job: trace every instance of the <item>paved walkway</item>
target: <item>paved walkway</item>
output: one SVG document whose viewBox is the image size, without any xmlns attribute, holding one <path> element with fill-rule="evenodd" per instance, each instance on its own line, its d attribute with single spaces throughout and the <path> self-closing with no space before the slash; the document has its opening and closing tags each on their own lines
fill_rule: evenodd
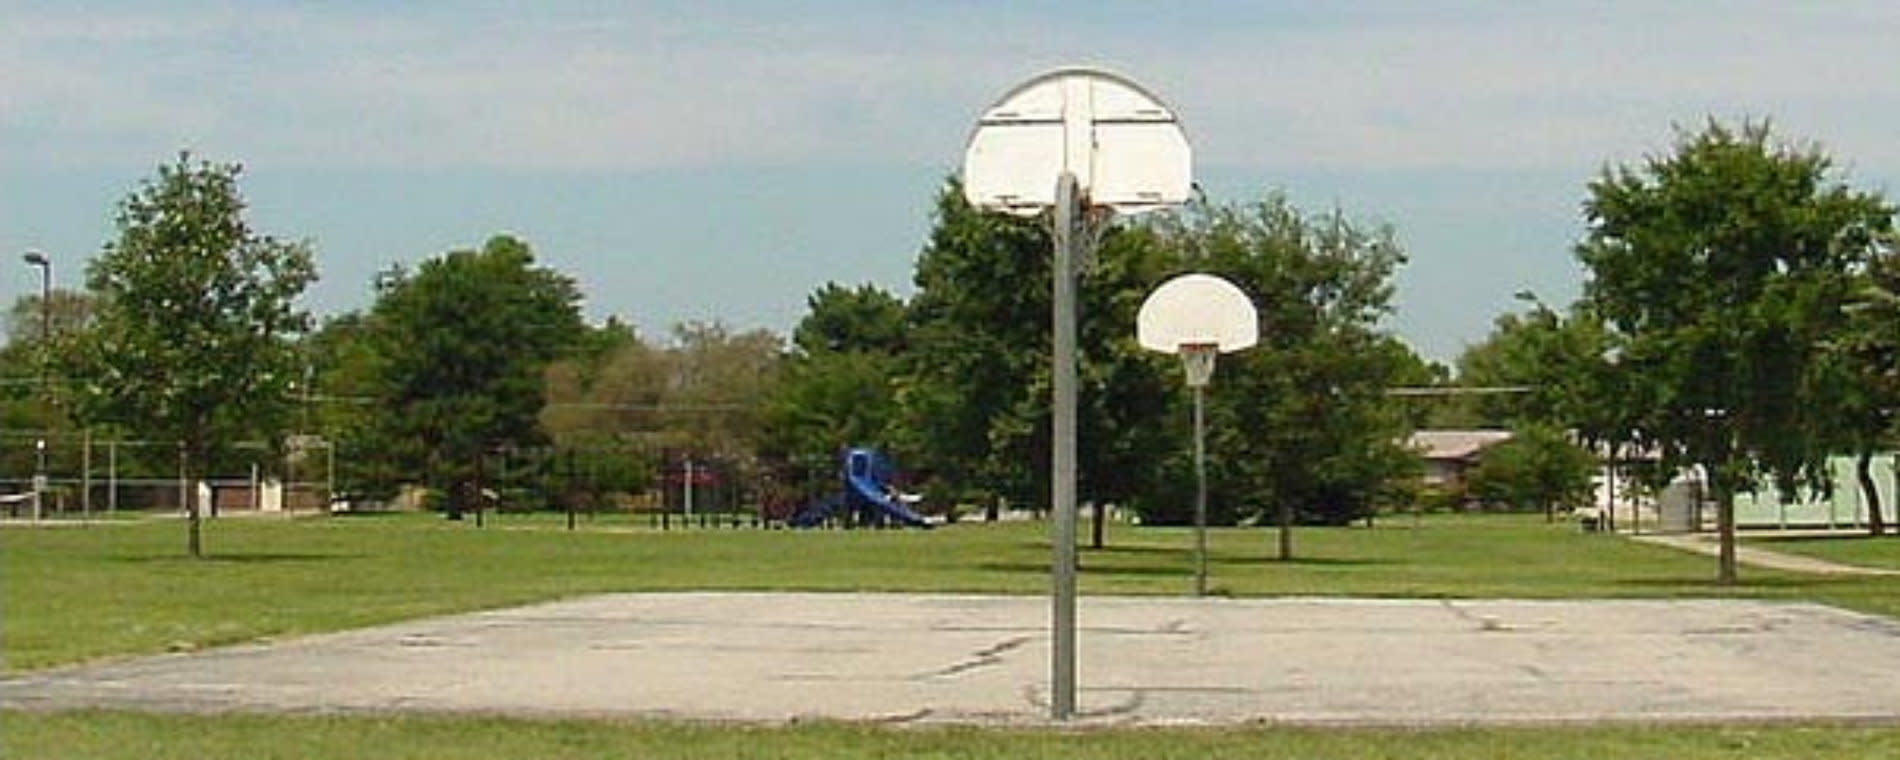
<svg viewBox="0 0 1900 760">
<path fill-rule="evenodd" d="M 1736 558 L 1739 563 L 1762 568 L 1814 574 L 1836 575 L 1900 576 L 1900 570 L 1843 564 L 1817 558 L 1768 550 L 1738 540 Z M 1695 533 L 1691 534 L 1646 534 L 1625 536 L 1633 540 L 1713 556 L 1719 555 L 1719 538 L 1713 534 Z"/>
<path fill-rule="evenodd" d="M 606 595 L 299 639 L 43 672 L 0 681 L 0 708 L 108 707 L 196 711 L 417 711 L 777 722 L 813 717 L 868 721 L 1034 724 L 1045 720 L 1048 698 L 1047 600 L 1033 597 L 904 595 L 679 593 Z M 1575 601 L 1279 600 L 1089 597 L 1081 600 L 1081 706 L 1084 722 L 1150 724 L 1268 722 L 1406 725 L 1609 721 L 1900 720 L 1900 622 L 1812 604 L 1705 600 Z"/>
</svg>

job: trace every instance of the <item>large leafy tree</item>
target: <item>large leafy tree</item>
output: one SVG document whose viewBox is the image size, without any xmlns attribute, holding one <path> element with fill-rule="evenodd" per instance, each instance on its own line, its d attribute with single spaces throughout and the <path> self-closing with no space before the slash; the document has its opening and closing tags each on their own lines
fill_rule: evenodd
<svg viewBox="0 0 1900 760">
<path fill-rule="evenodd" d="M 596 504 L 612 493 L 634 493 L 647 488 L 656 472 L 658 448 L 644 438 L 653 432 L 662 374 L 655 358 L 661 354 L 646 343 L 630 325 L 611 316 L 605 323 L 588 327 L 573 348 L 544 371 L 546 404 L 540 416 L 540 426 L 554 446 L 543 465 L 554 470 L 547 482 L 570 508 L 583 504 Z"/>
<path fill-rule="evenodd" d="M 1868 507 L 1870 535 L 1880 536 L 1886 528 L 1880 491 L 1871 471 L 1874 457 L 1883 450 L 1892 450 L 1900 440 L 1900 245 L 1891 230 L 1865 269 L 1855 273 L 1848 302 L 1843 308 L 1846 323 L 1825 348 L 1819 385 L 1831 403 L 1831 438 L 1855 459 L 1856 481 Z"/>
<path fill-rule="evenodd" d="M 897 431 L 906 452 L 915 452 L 911 466 L 929 472 L 936 487 L 950 499 L 987 501 L 998 497 L 1038 505 L 1047 493 L 1047 434 L 1038 423 L 1046 414 L 1049 326 L 1050 238 L 1038 223 L 971 208 L 955 183 L 947 183 L 938 195 L 933 228 L 914 270 L 917 291 L 909 306 L 908 351 L 899 392 L 903 423 Z"/>
<path fill-rule="evenodd" d="M 1557 424 L 1574 428 L 1590 428 L 1604 402 L 1594 385 L 1604 369 L 1611 341 L 1601 322 L 1582 312 L 1563 315 L 1540 303 L 1525 313 L 1498 316 L 1487 339 L 1462 351 L 1456 362 L 1460 384 L 1467 387 L 1507 389 L 1512 392 L 1476 394 L 1465 398 L 1470 420 L 1484 426 L 1507 427 L 1533 423 Z"/>
<path fill-rule="evenodd" d="M 801 495 L 833 487 L 840 448 L 855 445 L 890 447 L 899 442 L 891 434 L 898 412 L 896 392 L 907 332 L 904 303 L 892 294 L 867 284 L 851 289 L 830 282 L 809 297 L 807 314 L 794 330 L 792 351 L 765 397 L 762 411 L 764 455 L 781 463 L 788 486 Z"/>
<path fill-rule="evenodd" d="M 70 336 L 90 327 L 94 299 L 84 291 L 53 289 L 44 304 L 38 291 L 18 298 L 0 319 L 7 340 L 0 348 L 0 430 L 40 430 L 45 438 L 57 437 L 68 419 L 58 409 L 51 391 L 53 350 Z M 23 472 L 36 468 L 36 455 L 30 447 L 0 446 L 0 471 Z M 58 446 L 49 451 L 49 467 L 60 467 Z"/>
<path fill-rule="evenodd" d="M 290 412 L 289 391 L 299 369 L 291 340 L 308 327 L 308 316 L 295 302 L 316 274 L 306 245 L 282 241 L 253 231 L 245 219 L 237 164 L 209 164 L 183 153 L 120 203 L 117 219 L 118 236 L 89 266 L 87 280 L 94 302 L 91 328 L 75 334 L 59 352 L 77 415 L 86 421 L 115 424 L 139 437 L 177 442 L 186 476 L 195 483 L 221 454 L 244 437 L 275 442 Z M 187 489 L 188 552 L 202 555 L 197 489 Z"/>
<path fill-rule="evenodd" d="M 338 490 L 330 498 L 347 500 L 391 496 L 407 474 L 399 470 L 393 460 L 380 455 L 381 450 L 375 442 L 372 421 L 380 413 L 376 401 L 379 366 L 369 317 L 364 313 L 354 311 L 326 318 L 319 327 L 304 338 L 300 348 L 305 367 L 296 395 L 299 405 L 298 430 L 323 437 L 336 450 L 349 455 L 333 457 L 335 484 Z"/>
<path fill-rule="evenodd" d="M 500 447 L 536 445 L 544 440 L 536 422 L 544 404 L 542 371 L 583 336 L 578 289 L 569 277 L 536 264 L 530 246 L 515 238 L 498 235 L 476 250 L 457 250 L 425 262 L 413 273 L 392 270 L 381 279 L 368 326 L 376 367 L 372 388 L 377 409 L 364 432 L 365 456 L 382 457 L 398 475 L 443 491 L 451 517 L 458 517 L 477 495 L 485 453 Z"/>
<path fill-rule="evenodd" d="M 1877 195 L 1853 190 L 1831 176 L 1832 160 L 1817 149 L 1778 145 L 1766 124 L 1746 123 L 1736 129 L 1712 122 L 1700 132 L 1680 135 L 1672 153 L 1650 157 L 1639 165 L 1609 168 L 1591 185 L 1584 207 L 1588 229 L 1576 252 L 1588 271 L 1585 304 L 1615 332 L 1619 367 L 1652 403 L 1631 427 L 1660 450 L 1665 469 L 1699 465 L 1715 493 L 1721 545 L 1718 579 L 1725 584 L 1736 581 L 1733 495 L 1765 472 L 1790 487 L 1817 474 L 1826 449 L 1816 416 L 1828 403 L 1811 391 L 1823 340 L 1840 320 L 1850 271 L 1871 254 L 1873 234 L 1890 226 L 1893 209 Z"/>
<path fill-rule="evenodd" d="M 678 434 L 677 444 L 702 453 L 747 465 L 759 446 L 761 404 L 775 377 L 783 348 L 782 338 L 766 330 L 735 330 L 720 323 L 689 322 L 674 326 L 671 347 L 666 351 L 667 365 L 665 403 L 680 412 L 672 421 Z"/>
<path fill-rule="evenodd" d="M 1541 510 L 1549 521 L 1554 521 L 1557 508 L 1582 506 L 1590 499 L 1596 460 L 1589 452 L 1573 443 L 1562 430 L 1543 424 L 1531 423 L 1519 427 L 1512 439 L 1486 450 L 1483 459 L 1469 475 L 1468 494 L 1479 502 L 1523 510 Z"/>
<path fill-rule="evenodd" d="M 1175 359 L 1142 352 L 1133 341 L 1134 314 L 1149 290 L 1172 274 L 1197 269 L 1227 276 L 1256 297 L 1265 327 L 1266 346 L 1223 359 L 1209 412 L 1214 519 L 1273 518 L 1342 522 L 1367 514 L 1411 458 L 1397 446 L 1404 420 L 1383 394 L 1386 384 L 1415 381 L 1419 361 L 1376 327 L 1389 308 L 1391 271 L 1403 259 L 1388 229 L 1359 226 L 1339 215 L 1308 216 L 1278 197 L 1247 207 L 1204 207 L 1175 218 L 1108 229 L 1080 285 L 1079 492 L 1085 501 L 1130 503 L 1151 523 L 1185 520 L 1192 490 L 1187 401 Z M 970 496 L 1003 494 L 1035 504 L 1047 486 L 1049 351 L 1049 239 L 1037 221 L 977 212 L 967 206 L 952 185 L 939 200 L 936 227 L 918 263 L 906 376 L 899 395 L 907 424 L 935 474 Z"/>
<path fill-rule="evenodd" d="M 794 329 L 792 340 L 795 353 L 808 356 L 829 352 L 872 352 L 884 354 L 898 354 L 906 347 L 908 327 L 905 321 L 905 302 L 889 292 L 870 284 L 862 284 L 852 289 L 830 281 L 813 293 L 807 300 L 807 313 Z"/>
<path fill-rule="evenodd" d="M 938 197 L 936 225 L 916 265 L 917 295 L 911 300 L 905 358 L 898 393 L 903 422 L 892 433 L 951 498 L 1041 504 L 1049 492 L 1051 353 L 1050 340 L 1051 241 L 1045 223 L 970 208 L 953 182 Z M 1165 422 L 1173 368 L 1141 352 L 1133 340 L 1134 315 L 1148 288 L 1159 281 L 1172 255 L 1151 230 L 1124 226 L 1106 230 L 1079 286 L 1078 495 L 1095 506 L 1098 527 L 1107 502 L 1136 503 L 1154 495 L 1164 460 L 1186 446 L 1168 445 L 1183 434 Z"/>
<path fill-rule="evenodd" d="M 1370 515 L 1389 485 L 1406 472 L 1413 458 L 1399 446 L 1406 420 L 1384 392 L 1415 369 L 1415 360 L 1378 327 L 1390 310 L 1392 273 L 1405 257 L 1389 227 L 1356 223 L 1342 213 L 1306 214 L 1278 194 L 1253 204 L 1194 208 L 1169 235 L 1181 256 L 1180 266 L 1224 275 L 1253 296 L 1261 319 L 1261 343 L 1255 349 L 1223 357 L 1210 397 L 1211 499 L 1239 511 L 1237 515 L 1280 524 L 1280 556 L 1292 555 L 1290 526 L 1298 521 L 1338 524 Z"/>
<path fill-rule="evenodd" d="M 40 343 L 43 333 L 49 339 L 81 332 L 90 326 L 95 308 L 95 300 L 90 293 L 56 288 L 52 290 L 43 307 L 39 293 L 22 296 L 7 311 L 5 317 L 5 333 L 9 345 L 16 345 L 30 350 Z"/>
<path fill-rule="evenodd" d="M 1460 399 L 1465 422 L 1535 431 L 1542 426 L 1568 430 L 1581 443 L 1607 455 L 1613 478 L 1623 468 L 1625 455 L 1641 446 L 1640 432 L 1633 422 L 1650 407 L 1650 387 L 1634 381 L 1616 367 L 1617 339 L 1599 317 L 1584 307 L 1562 315 L 1540 302 L 1526 313 L 1500 315 L 1486 340 L 1467 349 L 1458 359 L 1459 381 L 1466 387 L 1509 387 L 1514 392 L 1474 395 Z"/>
<path fill-rule="evenodd" d="M 549 407 L 541 412 L 542 428 L 557 439 L 591 439 L 614 438 L 652 443 L 654 448 L 667 443 L 661 408 L 668 398 L 668 353 L 639 335 L 629 326 L 611 320 L 605 325 L 590 329 L 575 350 L 548 366 L 544 376 Z"/>
<path fill-rule="evenodd" d="M 1141 348 L 1135 338 L 1136 314 L 1149 293 L 1178 262 L 1178 254 L 1152 225 L 1126 225 L 1108 231 L 1079 288 L 1079 347 L 1078 452 L 1083 467 L 1079 475 L 1080 492 L 1092 507 L 1090 546 L 1103 548 L 1107 503 L 1135 507 L 1150 517 L 1178 514 L 1182 521 L 1191 516 L 1191 428 L 1182 367 L 1171 357 L 1162 357 Z M 1045 362 L 1041 377 L 1053 370 Z"/>
</svg>

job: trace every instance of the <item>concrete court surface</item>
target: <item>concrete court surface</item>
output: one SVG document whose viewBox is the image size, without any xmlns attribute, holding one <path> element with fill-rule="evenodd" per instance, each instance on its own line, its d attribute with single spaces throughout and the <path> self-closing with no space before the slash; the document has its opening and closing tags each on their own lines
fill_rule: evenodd
<svg viewBox="0 0 1900 760">
<path fill-rule="evenodd" d="M 1036 597 L 830 594 L 671 593 L 605 595 L 268 643 L 33 673 L 0 681 L 0 707 L 29 709 L 86 706 L 215 711 L 428 711 L 778 722 L 807 718 L 905 722 L 1037 723 L 1047 719 L 1048 600 Z M 1081 601 L 1081 719 L 1096 723 L 1283 723 L 1422 725 L 1532 722 L 1830 719 L 1900 722 L 1900 622 L 1812 604 L 1729 601 L 1258 600 L 1086 597 Z"/>
</svg>

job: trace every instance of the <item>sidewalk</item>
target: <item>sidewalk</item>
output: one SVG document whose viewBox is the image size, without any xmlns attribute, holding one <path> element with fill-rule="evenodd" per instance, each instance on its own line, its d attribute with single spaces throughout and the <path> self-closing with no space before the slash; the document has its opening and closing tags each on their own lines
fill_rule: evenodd
<svg viewBox="0 0 1900 760">
<path fill-rule="evenodd" d="M 1773 551 L 1752 546 L 1739 540 L 1736 549 L 1738 563 L 1768 569 L 1826 575 L 1900 576 L 1900 570 L 1851 565 L 1810 557 Z M 1719 555 L 1720 548 L 1716 535 L 1697 533 L 1693 534 L 1658 534 L 1624 535 L 1631 540 L 1713 556 Z"/>
</svg>

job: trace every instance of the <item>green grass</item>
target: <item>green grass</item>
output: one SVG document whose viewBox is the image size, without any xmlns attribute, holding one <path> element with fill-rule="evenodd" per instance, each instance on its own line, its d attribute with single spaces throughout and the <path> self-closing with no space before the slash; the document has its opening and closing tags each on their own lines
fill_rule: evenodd
<svg viewBox="0 0 1900 760">
<path fill-rule="evenodd" d="M 1900 536 L 1890 535 L 1875 539 L 1859 533 L 1858 535 L 1803 538 L 1763 537 L 1749 539 L 1750 544 L 1775 551 L 1803 555 L 1845 564 L 1900 570 Z"/>
<path fill-rule="evenodd" d="M 1044 524 L 958 525 L 935 531 L 817 531 L 703 530 L 660 532 L 597 523 L 570 534 L 559 516 L 506 516 L 481 529 L 423 514 L 373 517 L 220 520 L 206 526 L 207 560 L 183 557 L 183 526 L 174 520 L 59 528 L 0 529 L 0 640 L 10 672 L 75 662 L 351 628 L 404 619 L 607 591 L 706 589 L 1046 593 L 1049 555 Z M 1730 590 L 1713 585 L 1714 560 L 1518 516 L 1463 516 L 1385 521 L 1378 528 L 1299 529 L 1294 562 L 1269 561 L 1272 533 L 1260 530 L 1214 531 L 1211 587 L 1218 593 L 1246 596 L 1280 595 L 1569 598 L 1730 596 L 1814 600 L 1900 618 L 1900 578 L 1808 576 L 1744 569 L 1744 585 Z M 1106 549 L 1082 552 L 1081 589 L 1089 594 L 1181 594 L 1191 586 L 1188 530 L 1114 526 Z"/>
<path fill-rule="evenodd" d="M 1515 759 L 1636 757 L 1860 760 L 1900 756 L 1900 728 L 1822 725 L 1541 727 L 1435 730 L 1332 730 L 1257 727 L 1214 729 L 1118 729 L 1095 731 L 958 728 L 900 728 L 830 723 L 772 727 L 701 724 L 410 716 L 192 716 L 87 711 L 83 713 L 0 713 L 0 749 L 3 756 L 155 760 L 213 758 L 466 758 L 749 758 L 1088 758 L 1156 760 L 1211 757 L 1280 758 L 1511 758 Z"/>
</svg>

